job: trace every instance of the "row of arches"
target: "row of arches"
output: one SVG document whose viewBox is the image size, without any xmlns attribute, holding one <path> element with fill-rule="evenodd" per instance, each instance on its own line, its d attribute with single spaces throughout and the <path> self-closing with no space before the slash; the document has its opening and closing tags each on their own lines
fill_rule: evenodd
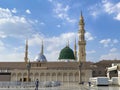
<svg viewBox="0 0 120 90">
<path fill-rule="evenodd" d="M 39 81 L 55 81 L 70 82 L 78 82 L 79 80 L 79 72 L 68 72 L 70 73 L 64 72 L 56 72 L 58 73 L 54 72 L 53 73 L 49 72 L 33 72 L 35 73 L 31 72 L 30 75 L 30 80 L 32 81 L 36 81 L 34 80 L 39 79 Z M 21 73 L 23 72 L 15 73 L 15 72 L 11 74 L 11 77 L 12 81 L 24 81 L 22 82 L 27 81 L 24 79 L 26 79 L 28 74 L 26 73 L 28 72 Z"/>
</svg>

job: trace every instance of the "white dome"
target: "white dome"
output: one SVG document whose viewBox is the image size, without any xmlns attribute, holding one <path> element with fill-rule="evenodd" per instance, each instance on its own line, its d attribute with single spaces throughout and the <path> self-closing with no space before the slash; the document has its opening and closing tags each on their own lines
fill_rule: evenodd
<svg viewBox="0 0 120 90">
<path fill-rule="evenodd" d="M 43 54 L 39 53 L 35 58 L 34 61 L 41 62 L 47 62 L 47 60 L 45 56 Z"/>
</svg>

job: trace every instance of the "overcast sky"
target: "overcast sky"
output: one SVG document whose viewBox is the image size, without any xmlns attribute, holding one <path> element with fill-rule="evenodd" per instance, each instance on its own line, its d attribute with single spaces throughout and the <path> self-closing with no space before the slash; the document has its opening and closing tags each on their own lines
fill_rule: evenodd
<svg viewBox="0 0 120 90">
<path fill-rule="evenodd" d="M 95 62 L 99 61 L 103 59 L 109 59 L 111 60 L 116 59 L 120 59 L 120 1 L 118 0 L 0 0 L 0 61 L 4 62 L 9 61 L 24 61 L 25 40 L 28 38 L 29 44 L 29 58 L 32 62 L 33 61 L 36 55 L 40 52 L 41 46 L 41 42 L 43 39 L 44 43 L 44 54 L 46 57 L 48 61 L 57 61 L 59 56 L 60 50 L 66 46 L 68 40 L 69 40 L 70 46 L 73 50 L 74 46 L 74 42 L 75 38 L 78 39 L 78 24 L 80 17 L 80 12 L 83 11 L 83 17 L 84 15 L 86 35 L 85 33 L 87 43 L 86 48 L 87 57 L 87 61 L 91 61 Z"/>
</svg>

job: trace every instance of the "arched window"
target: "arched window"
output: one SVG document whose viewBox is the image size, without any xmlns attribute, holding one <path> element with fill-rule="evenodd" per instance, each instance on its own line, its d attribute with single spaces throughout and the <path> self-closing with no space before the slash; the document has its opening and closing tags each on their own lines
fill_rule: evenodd
<svg viewBox="0 0 120 90">
<path fill-rule="evenodd" d="M 102 74 L 101 70 L 100 72 L 99 70 L 98 74 Z"/>
<path fill-rule="evenodd" d="M 92 71 L 93 76 L 95 74 L 97 73 L 94 71 Z"/>
</svg>

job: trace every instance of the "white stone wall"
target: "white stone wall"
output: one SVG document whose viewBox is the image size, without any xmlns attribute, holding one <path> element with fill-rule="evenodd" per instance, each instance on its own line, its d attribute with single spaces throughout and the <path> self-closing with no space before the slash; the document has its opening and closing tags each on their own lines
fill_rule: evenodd
<svg viewBox="0 0 120 90">
<path fill-rule="evenodd" d="M 30 77 L 31 81 L 36 81 L 34 80 L 39 79 L 39 81 L 54 81 L 69 82 L 79 82 L 79 71 L 77 70 L 31 70 L 30 73 Z M 24 82 L 27 78 L 27 70 L 13 70 L 15 71 L 11 71 L 11 81 L 22 81 Z M 90 70 L 82 70 L 82 81 L 87 81 L 90 79 L 88 78 L 92 76 L 92 71 Z"/>
</svg>

